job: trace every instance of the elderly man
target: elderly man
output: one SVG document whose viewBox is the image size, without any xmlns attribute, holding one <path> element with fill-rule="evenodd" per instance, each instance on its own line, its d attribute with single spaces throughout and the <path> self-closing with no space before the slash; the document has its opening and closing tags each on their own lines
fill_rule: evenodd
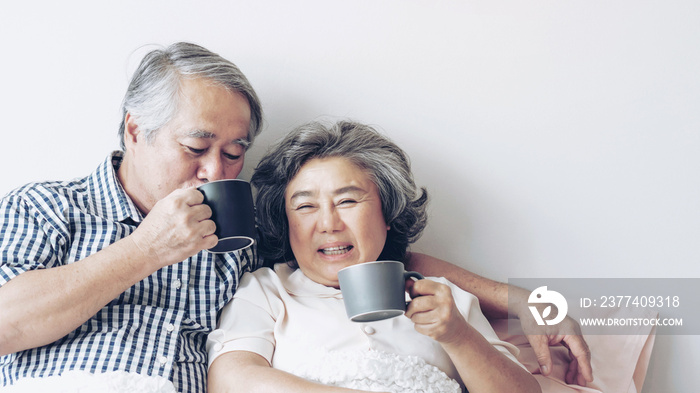
<svg viewBox="0 0 700 393">
<path fill-rule="evenodd" d="M 179 42 L 163 50 L 155 50 L 146 55 L 134 75 L 123 100 L 123 119 L 119 133 L 123 151 L 113 152 L 90 176 L 72 181 L 29 184 L 6 195 L 0 205 L 0 386 L 12 384 L 23 378 L 57 375 L 73 370 L 101 373 L 117 371 L 168 378 L 179 392 L 206 392 L 206 335 L 216 327 L 217 314 L 232 297 L 242 273 L 261 266 L 253 248 L 221 255 L 204 251 L 217 243 L 209 207 L 203 204 L 203 195 L 194 187 L 210 181 L 237 177 L 242 169 L 245 152 L 261 129 L 262 112 L 259 100 L 248 80 L 233 63 L 199 46 Z M 485 311 L 494 315 L 507 310 L 507 285 L 489 281 L 449 264 L 424 255 L 411 255 L 411 267 L 428 274 L 445 276 L 483 299 Z M 585 342 L 578 337 L 572 346 L 581 363 L 587 366 Z M 544 338 L 543 360 L 549 359 Z"/>
<path fill-rule="evenodd" d="M 196 45 L 181 43 L 148 54 L 137 69 L 123 101 L 124 118 L 119 131 L 124 151 L 112 153 L 90 176 L 70 182 L 53 182 L 28 185 L 4 197 L 1 207 L 0 270 L 0 356 L 0 386 L 24 377 L 50 375 L 77 368 L 95 372 L 118 370 L 168 377 L 183 392 L 205 391 L 206 369 L 205 339 L 216 323 L 217 311 L 231 298 L 242 272 L 258 267 L 253 249 L 219 256 L 201 251 L 217 244 L 210 208 L 203 204 L 203 195 L 193 187 L 211 181 L 237 177 L 243 167 L 245 151 L 261 129 L 262 117 L 260 102 L 248 80 L 233 63 Z"/>
</svg>

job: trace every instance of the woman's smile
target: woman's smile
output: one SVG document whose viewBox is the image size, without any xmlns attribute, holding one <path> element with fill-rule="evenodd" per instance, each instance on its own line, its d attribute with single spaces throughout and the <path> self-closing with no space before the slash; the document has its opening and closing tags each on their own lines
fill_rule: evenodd
<svg viewBox="0 0 700 393">
<path fill-rule="evenodd" d="M 353 249 L 353 246 L 349 245 L 347 246 L 338 246 L 320 249 L 319 252 L 323 253 L 325 255 L 342 255 L 347 253 Z"/>
</svg>

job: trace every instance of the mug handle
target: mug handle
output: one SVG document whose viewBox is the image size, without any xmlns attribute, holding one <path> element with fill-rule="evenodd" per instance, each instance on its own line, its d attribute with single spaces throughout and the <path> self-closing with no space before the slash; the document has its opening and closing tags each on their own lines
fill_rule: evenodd
<svg viewBox="0 0 700 393">
<path fill-rule="evenodd" d="M 405 271 L 404 274 L 404 279 L 407 280 L 410 278 L 415 278 L 416 280 L 420 280 L 425 278 L 423 275 L 417 272 L 413 271 Z"/>
<path fill-rule="evenodd" d="M 407 280 L 411 278 L 413 278 L 416 280 L 420 280 L 425 278 L 423 275 L 417 272 L 413 271 L 405 271 L 404 274 L 404 279 Z M 405 303 L 407 308 L 410 302 L 410 301 Z"/>
</svg>

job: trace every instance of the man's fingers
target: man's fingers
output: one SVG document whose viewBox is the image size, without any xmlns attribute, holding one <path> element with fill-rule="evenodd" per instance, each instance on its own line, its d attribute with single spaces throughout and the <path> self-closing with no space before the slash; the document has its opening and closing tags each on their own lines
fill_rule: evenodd
<svg viewBox="0 0 700 393">
<path fill-rule="evenodd" d="M 204 237 L 203 249 L 210 249 L 214 247 L 218 244 L 218 237 L 212 233 L 213 234 Z"/>
<path fill-rule="evenodd" d="M 209 220 L 204 220 L 206 221 L 202 221 L 201 226 L 202 224 L 202 231 L 203 237 L 208 237 L 214 235 L 214 234 L 216 230 L 216 225 L 213 221 Z M 218 243 L 218 239 L 217 237 L 217 241 Z"/>
<path fill-rule="evenodd" d="M 190 206 L 198 205 L 204 203 L 204 194 L 195 187 L 190 187 L 186 188 L 180 188 L 173 191 L 163 199 L 177 200 Z"/>
<path fill-rule="evenodd" d="M 527 337 L 534 351 L 537 358 L 538 363 L 540 366 L 540 371 L 542 375 L 546 376 L 550 374 L 552 369 L 552 363 L 548 337 L 545 335 L 528 335 Z"/>
<path fill-rule="evenodd" d="M 578 385 L 583 386 L 587 386 L 587 383 L 591 381 L 586 381 L 585 377 L 579 372 L 577 372 L 577 381 Z"/>
<path fill-rule="evenodd" d="M 191 207 L 192 211 L 192 218 L 198 222 L 210 219 L 212 215 L 212 211 L 210 207 L 204 204 L 199 204 L 201 205 L 196 205 Z"/>
<path fill-rule="evenodd" d="M 576 359 L 578 366 L 578 374 L 584 378 L 586 382 L 591 382 L 594 380 L 591 363 L 591 354 L 589 349 L 582 336 L 576 335 L 566 336 L 564 340 L 569 349 L 572 359 Z M 584 384 L 578 383 L 582 386 L 585 386 L 585 381 Z"/>
<path fill-rule="evenodd" d="M 578 363 L 576 358 L 572 358 L 572 359 L 568 366 L 565 376 L 565 380 L 567 384 L 578 384 L 581 386 L 585 386 L 585 380 L 584 383 L 580 385 L 579 381 L 582 377 L 578 371 Z"/>
</svg>

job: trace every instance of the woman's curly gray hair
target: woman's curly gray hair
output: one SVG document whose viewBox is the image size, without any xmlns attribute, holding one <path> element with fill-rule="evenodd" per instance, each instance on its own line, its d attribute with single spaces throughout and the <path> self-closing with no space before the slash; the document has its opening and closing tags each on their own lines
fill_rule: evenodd
<svg viewBox="0 0 700 393">
<path fill-rule="evenodd" d="M 347 159 L 367 172 L 378 188 L 384 219 L 390 228 L 380 259 L 404 260 L 408 246 L 419 238 L 427 222 L 426 210 L 428 198 L 426 189 L 416 187 L 410 167 L 409 159 L 405 152 L 390 140 L 369 126 L 351 121 L 340 121 L 330 126 L 317 121 L 298 126 L 268 151 L 257 166 L 251 180 L 252 185 L 257 189 L 256 204 L 257 218 L 260 237 L 259 252 L 265 259 L 275 261 L 294 261 L 289 240 L 289 228 L 285 207 L 285 192 L 288 185 L 307 161 L 317 158 L 341 157 Z"/>
</svg>

